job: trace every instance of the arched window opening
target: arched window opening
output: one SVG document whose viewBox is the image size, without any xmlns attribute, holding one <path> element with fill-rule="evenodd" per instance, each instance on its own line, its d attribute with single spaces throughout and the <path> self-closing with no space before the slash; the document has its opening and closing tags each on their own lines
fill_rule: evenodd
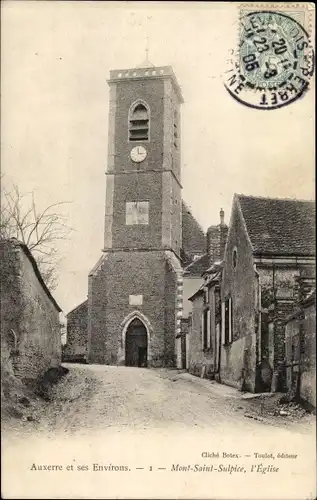
<svg viewBox="0 0 317 500">
<path fill-rule="evenodd" d="M 141 103 L 135 105 L 130 114 L 129 121 L 129 141 L 149 141 L 149 112 L 145 105 Z"/>
<path fill-rule="evenodd" d="M 236 268 L 237 264 L 237 251 L 236 247 L 233 251 L 232 258 L 232 262 L 233 268 Z"/>
</svg>

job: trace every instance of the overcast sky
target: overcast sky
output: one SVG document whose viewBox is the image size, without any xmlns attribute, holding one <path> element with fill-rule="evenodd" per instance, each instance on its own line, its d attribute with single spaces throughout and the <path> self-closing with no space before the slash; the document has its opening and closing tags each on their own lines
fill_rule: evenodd
<svg viewBox="0 0 317 500">
<path fill-rule="evenodd" d="M 54 295 L 65 313 L 87 297 L 87 274 L 100 256 L 103 243 L 103 232 L 108 115 L 108 87 L 106 80 L 111 69 L 133 68 L 144 60 L 146 39 L 149 35 L 149 59 L 156 65 L 172 65 L 181 86 L 185 101 L 182 110 L 182 169 L 183 197 L 204 229 L 219 222 L 219 209 L 223 208 L 229 222 L 232 198 L 235 192 L 256 195 L 312 199 L 314 195 L 314 139 L 313 91 L 285 108 L 267 112 L 251 109 L 237 102 L 226 92 L 223 83 L 232 49 L 237 48 L 238 18 L 238 4 L 206 3 L 174 3 L 48 2 L 26 2 L 4 1 L 2 7 L 2 167 L 6 183 L 16 182 L 22 191 L 34 191 L 38 206 L 43 208 L 54 201 L 72 201 L 67 210 L 70 225 L 74 230 L 70 239 L 59 246 L 63 259 L 60 271 L 60 284 Z"/>
</svg>

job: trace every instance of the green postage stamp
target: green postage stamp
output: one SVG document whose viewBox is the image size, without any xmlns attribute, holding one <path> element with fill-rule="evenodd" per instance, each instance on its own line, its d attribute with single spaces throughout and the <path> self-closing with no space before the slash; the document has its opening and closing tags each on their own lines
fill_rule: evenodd
<svg viewBox="0 0 317 500">
<path fill-rule="evenodd" d="M 302 97 L 309 88 L 309 84 L 314 72 L 314 53 L 310 33 L 310 12 L 307 4 L 286 5 L 275 8 L 274 4 L 267 6 L 254 4 L 251 9 L 245 4 L 240 10 L 238 46 L 236 53 L 236 64 L 228 71 L 225 86 L 229 93 L 239 102 L 247 106 L 262 110 L 272 110 L 288 105 Z"/>
</svg>

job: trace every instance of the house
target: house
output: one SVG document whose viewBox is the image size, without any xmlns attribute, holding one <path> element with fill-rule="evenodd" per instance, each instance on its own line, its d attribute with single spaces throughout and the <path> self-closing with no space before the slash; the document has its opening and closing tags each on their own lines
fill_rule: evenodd
<svg viewBox="0 0 317 500">
<path fill-rule="evenodd" d="M 67 331 L 66 344 L 63 351 L 63 361 L 68 362 L 87 362 L 87 332 L 88 310 L 88 300 L 86 300 L 73 309 L 66 315 L 67 321 Z"/>
<path fill-rule="evenodd" d="M 299 296 L 299 282 L 304 279 L 307 290 L 314 282 L 315 252 L 315 235 L 314 231 L 315 213 L 315 204 L 311 201 L 258 197 L 234 194 L 230 224 L 224 259 L 221 293 L 222 309 L 222 339 L 220 376 L 222 382 L 254 392 L 269 390 L 285 390 L 285 320 L 292 311 Z"/>
<path fill-rule="evenodd" d="M 189 370 L 191 374 L 209 378 L 217 378 L 220 366 L 220 344 L 221 310 L 221 300 L 220 293 L 222 270 L 223 264 L 221 260 L 215 263 L 203 273 L 203 283 L 200 287 L 189 299 L 192 303 L 192 312 L 189 331 Z"/>
<path fill-rule="evenodd" d="M 183 308 L 182 309 L 181 326 L 180 331 L 176 336 L 176 367 L 182 369 L 188 369 L 189 365 L 189 332 L 192 310 L 191 302 L 189 300 L 192 295 L 200 286 L 202 282 L 202 274 L 208 265 L 209 259 L 207 253 L 200 254 L 202 255 L 197 254 L 193 255 L 193 261 L 185 267 L 183 272 L 181 290 L 182 304 Z"/>
<path fill-rule="evenodd" d="M 188 368 L 190 372 L 196 375 L 205 376 L 212 378 L 216 377 L 220 367 L 220 337 L 221 307 L 220 292 L 223 262 L 222 263 L 228 231 L 228 228 L 224 221 L 224 212 L 221 208 L 220 215 L 220 224 L 214 226 L 210 226 L 207 231 L 207 253 L 202 257 L 188 266 L 185 270 L 184 275 L 184 291 L 189 289 L 192 284 L 191 292 L 193 292 L 189 297 L 192 307 L 189 325 Z M 187 280 L 189 282 L 186 289 L 185 285 Z"/>
<path fill-rule="evenodd" d="M 61 338 L 59 318 L 61 309 L 45 284 L 34 258 L 26 245 L 13 238 L 9 240 L 0 240 L 1 314 L 1 341 L 2 351 L 7 353 L 6 361 L 13 366 L 14 375 L 22 381 L 36 380 L 50 368 L 57 367 L 61 364 Z"/>
<path fill-rule="evenodd" d="M 316 289 L 314 289 L 298 303 L 293 312 L 286 320 L 285 332 L 286 364 L 286 386 L 290 393 L 308 403 L 312 407 L 316 408 Z"/>
</svg>

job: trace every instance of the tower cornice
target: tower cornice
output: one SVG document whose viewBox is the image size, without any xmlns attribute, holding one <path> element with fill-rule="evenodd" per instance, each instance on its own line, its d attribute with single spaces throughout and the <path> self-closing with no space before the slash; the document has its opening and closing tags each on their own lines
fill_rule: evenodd
<svg viewBox="0 0 317 500">
<path fill-rule="evenodd" d="M 110 70 L 110 78 L 106 80 L 109 85 L 114 83 L 118 83 L 124 81 L 142 81 L 145 79 L 149 80 L 158 79 L 164 80 L 168 79 L 172 80 L 175 90 L 181 103 L 185 102 L 184 101 L 181 89 L 174 72 L 171 66 L 158 66 L 160 67 L 137 68 Z"/>
</svg>

